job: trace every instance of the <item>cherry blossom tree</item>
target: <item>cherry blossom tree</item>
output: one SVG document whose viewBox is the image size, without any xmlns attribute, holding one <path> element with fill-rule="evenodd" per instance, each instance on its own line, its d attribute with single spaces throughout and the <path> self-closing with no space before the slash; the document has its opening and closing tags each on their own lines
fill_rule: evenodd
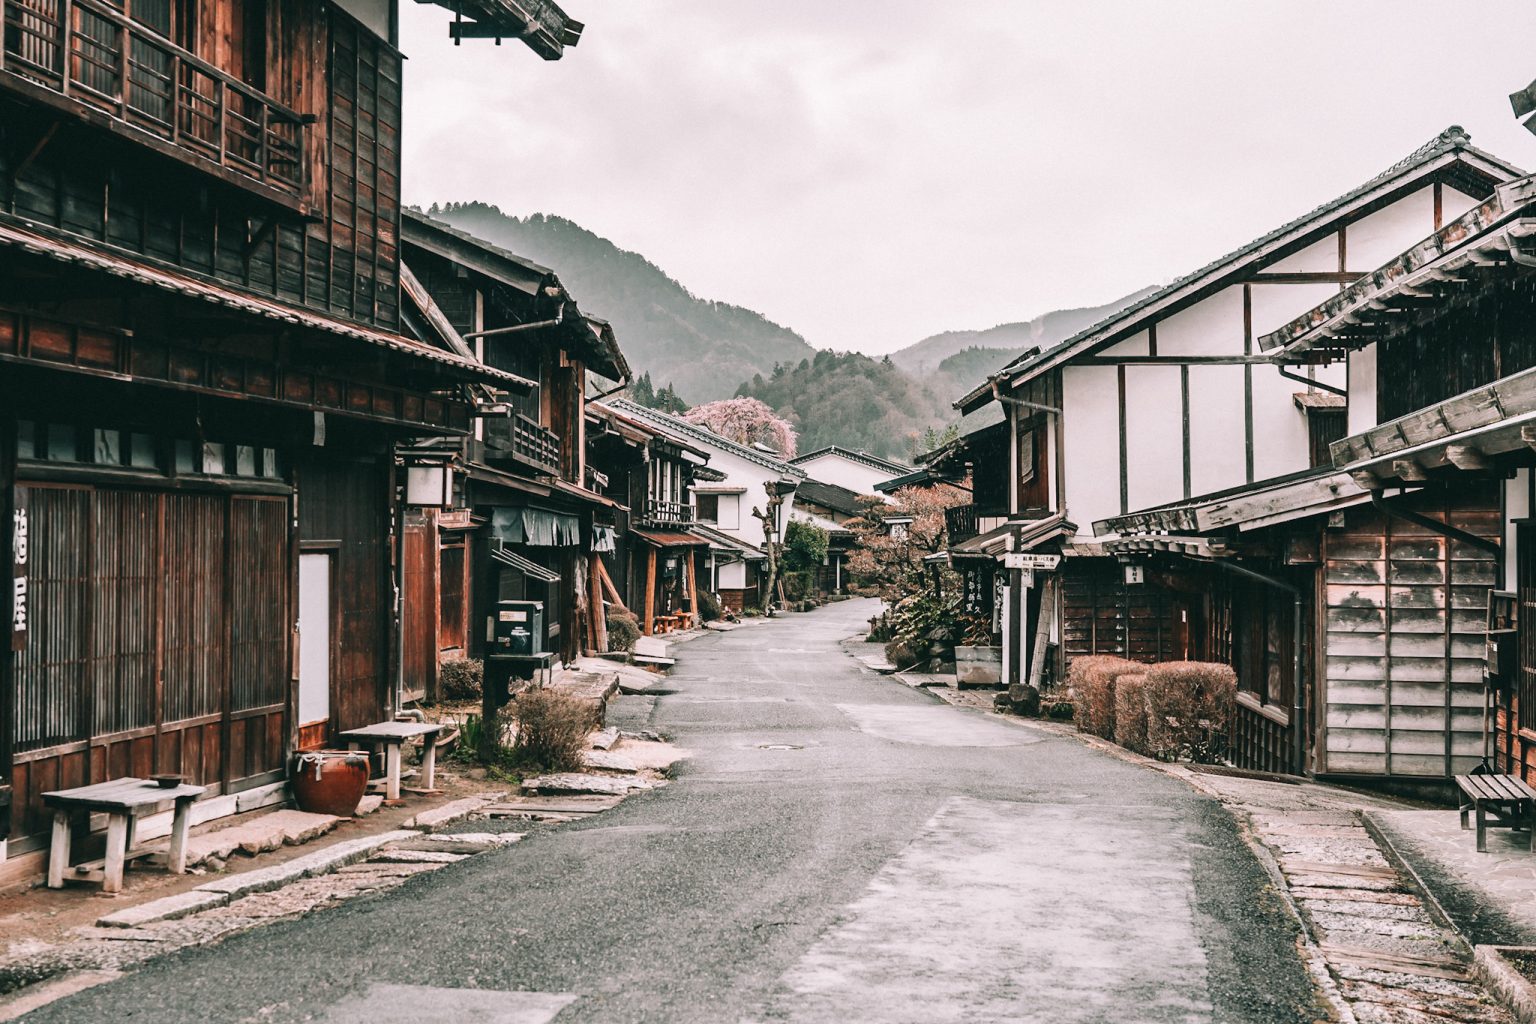
<svg viewBox="0 0 1536 1024">
<path fill-rule="evenodd" d="M 733 398 L 705 403 L 688 411 L 683 417 L 688 422 L 705 427 L 720 436 L 742 445 L 763 444 L 775 450 L 780 458 L 787 459 L 793 458 L 797 451 L 797 435 L 790 423 L 774 413 L 773 409 L 760 400 L 752 398 Z"/>
</svg>

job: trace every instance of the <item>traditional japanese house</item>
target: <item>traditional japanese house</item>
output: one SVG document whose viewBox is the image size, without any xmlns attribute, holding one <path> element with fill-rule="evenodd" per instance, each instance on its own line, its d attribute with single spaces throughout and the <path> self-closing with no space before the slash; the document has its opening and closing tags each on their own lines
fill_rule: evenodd
<svg viewBox="0 0 1536 1024">
<path fill-rule="evenodd" d="M 1057 345 L 1020 357 L 956 404 L 969 415 L 994 404 L 1002 412 L 1001 446 L 983 433 L 965 443 L 976 499 L 976 536 L 959 546 L 993 556 L 1006 573 L 1010 599 L 1024 604 L 1002 616 L 1006 644 L 1017 648 L 1005 668 L 1011 681 L 1034 675 L 1039 643 L 1050 644 L 1058 669 L 1080 653 L 1115 653 L 1150 661 L 1199 654 L 1199 637 L 1216 625 L 1204 621 L 1202 583 L 1122 564 L 1097 530 L 1125 515 L 1285 480 L 1325 461 L 1329 443 L 1348 430 L 1340 400 L 1351 385 L 1343 366 L 1310 365 L 1297 372 L 1270 362 L 1258 340 L 1426 234 L 1450 223 L 1521 172 L 1471 145 L 1464 132 L 1454 126 L 1365 184 L 1178 280 Z M 991 532 L 981 527 L 984 514 L 1002 507 L 1008 517 Z M 1286 691 L 1262 702 L 1271 715 Z"/>
<path fill-rule="evenodd" d="M 0 470 L 13 563 L 12 641 L 0 669 L 0 837 L 13 859 L 38 845 L 42 792 L 130 775 L 180 773 L 214 791 L 199 811 L 244 809 L 253 790 L 281 782 L 290 752 L 390 715 L 396 662 L 392 556 L 398 536 L 394 446 L 408 437 L 468 434 L 484 389 L 521 390 L 529 382 L 404 331 L 399 259 L 400 69 L 393 5 L 379 2 L 92 0 L 0 0 Z M 542 28 L 499 10 L 487 21 L 555 55 L 580 29 L 544 4 Z"/>
<path fill-rule="evenodd" d="M 598 646 L 598 581 L 594 552 L 613 544 L 620 504 L 600 493 L 600 481 L 587 465 L 587 392 L 598 380 L 622 384 L 630 373 L 608 324 L 584 315 L 553 272 L 414 211 L 403 215 L 404 278 L 408 294 L 419 296 L 425 314 L 406 318 L 409 330 L 525 382 L 485 400 L 472 436 L 408 445 L 399 451 L 408 473 L 412 466 L 427 493 L 412 496 L 413 511 L 406 524 L 406 689 L 434 697 L 437 667 L 447 658 L 483 656 L 498 601 L 521 600 L 541 602 L 543 630 L 534 649 L 565 663 Z"/>
<path fill-rule="evenodd" d="M 603 466 L 609 482 L 608 492 L 626 506 L 618 515 L 615 550 L 603 556 L 601 569 L 616 597 L 638 616 L 644 634 L 698 624 L 701 617 L 699 601 L 700 579 L 706 569 L 711 540 L 697 532 L 693 493 L 699 472 L 717 479 L 722 475 L 706 470 L 707 452 L 619 410 L 604 405 L 596 408 L 611 436 Z"/>
<path fill-rule="evenodd" d="M 1316 773 L 1414 782 L 1467 773 L 1488 758 L 1500 769 L 1531 777 L 1536 670 L 1536 542 L 1530 530 L 1536 407 L 1536 182 L 1525 178 L 1501 186 L 1486 200 L 1316 307 L 1259 340 L 1284 365 L 1342 363 L 1348 367 L 1350 436 L 1332 443 L 1332 483 L 1353 507 L 1309 520 L 1316 630 L 1305 742 Z M 1307 511 L 1309 503 L 1292 500 L 1286 511 Z"/>
<path fill-rule="evenodd" d="M 852 450 L 833 445 L 788 460 L 790 464 L 803 470 L 812 477 L 833 486 L 841 487 L 858 494 L 873 495 L 878 494 L 877 485 L 887 480 L 909 473 L 912 467 L 875 456 L 863 451 Z"/>
<path fill-rule="evenodd" d="M 738 444 L 677 417 L 616 398 L 613 407 L 708 455 L 708 475 L 720 477 L 713 480 L 696 479 L 693 489 L 695 524 L 692 532 L 711 541 L 706 566 L 707 586 L 735 611 L 761 603 L 766 539 L 764 517 L 768 516 L 770 488 L 781 497 L 772 525 L 774 543 L 780 543 L 794 505 L 794 489 L 806 476 L 804 471 L 754 447 Z"/>
<path fill-rule="evenodd" d="M 807 522 L 825 531 L 828 536 L 828 548 L 825 560 L 817 573 L 817 590 L 824 595 L 844 593 L 847 581 L 844 568 L 848 556 L 854 546 L 854 534 L 845 524 L 854 519 L 863 518 L 870 506 L 870 495 L 858 493 L 848 488 L 807 478 L 797 486 L 794 519 Z"/>
</svg>

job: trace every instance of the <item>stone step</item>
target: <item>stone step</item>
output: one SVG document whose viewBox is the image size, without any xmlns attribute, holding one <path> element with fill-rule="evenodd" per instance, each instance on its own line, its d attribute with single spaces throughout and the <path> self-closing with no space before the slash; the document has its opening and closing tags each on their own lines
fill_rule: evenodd
<svg viewBox="0 0 1536 1024">
<path fill-rule="evenodd" d="M 286 809 L 264 814 L 237 824 L 188 837 L 187 862 L 189 866 L 201 865 L 210 858 L 227 860 L 236 853 L 254 856 L 277 849 L 285 845 L 301 845 L 331 831 L 341 819 L 333 816 Z M 168 840 L 148 845 L 150 850 L 162 855 L 168 853 Z"/>
</svg>

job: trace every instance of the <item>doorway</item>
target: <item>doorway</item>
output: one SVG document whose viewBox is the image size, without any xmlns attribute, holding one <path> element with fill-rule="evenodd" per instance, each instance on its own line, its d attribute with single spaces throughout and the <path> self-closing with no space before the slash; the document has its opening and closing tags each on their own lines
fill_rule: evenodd
<svg viewBox="0 0 1536 1024">
<path fill-rule="evenodd" d="M 333 554 L 328 553 L 301 553 L 299 561 L 299 656 L 298 713 L 300 749 L 323 744 L 330 715 L 331 662 L 333 609 L 332 602 Z"/>
</svg>

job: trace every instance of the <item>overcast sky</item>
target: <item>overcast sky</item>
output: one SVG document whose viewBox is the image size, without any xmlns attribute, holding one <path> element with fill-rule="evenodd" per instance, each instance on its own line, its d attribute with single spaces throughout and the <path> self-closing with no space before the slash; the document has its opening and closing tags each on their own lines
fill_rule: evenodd
<svg viewBox="0 0 1536 1024">
<path fill-rule="evenodd" d="M 560 0 L 587 31 L 559 62 L 545 62 L 520 44 L 449 44 L 443 8 L 402 3 L 407 64 L 404 154 L 406 201 L 485 200 L 513 214 L 558 213 L 649 258 L 700 296 L 743 304 L 803 333 L 814 346 L 881 353 L 941 330 L 986 327 L 1066 306 L 1095 304 L 1184 273 L 1365 180 L 1454 122 L 1466 126 L 1476 144 L 1524 167 L 1536 168 L 1536 141 L 1512 117 L 1506 95 L 1536 77 L 1536 4 L 1318 1 L 1090 2 L 851 0 Z"/>
</svg>

